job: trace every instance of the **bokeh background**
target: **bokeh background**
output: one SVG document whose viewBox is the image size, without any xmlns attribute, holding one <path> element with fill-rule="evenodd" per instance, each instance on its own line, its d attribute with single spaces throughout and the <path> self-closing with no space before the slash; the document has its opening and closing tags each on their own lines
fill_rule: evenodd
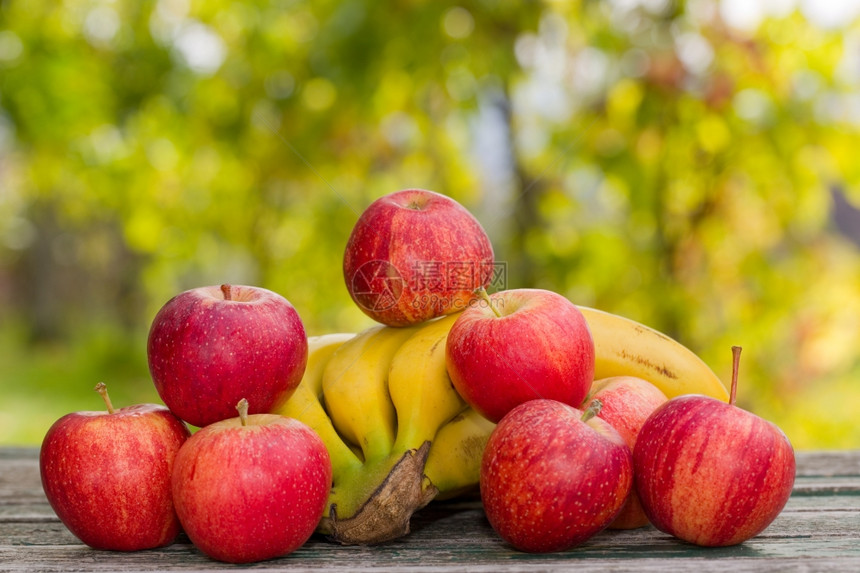
<svg viewBox="0 0 860 573">
<path fill-rule="evenodd" d="M 448 194 L 469 208 L 490 232 L 498 260 L 507 264 L 507 287 L 548 287 L 579 303 L 629 316 L 673 336 L 700 354 L 725 381 L 730 377 L 731 345 L 743 345 L 739 404 L 781 425 L 797 448 L 860 448 L 860 71 L 859 3 L 842 0 L 575 0 L 554 2 L 303 0 L 0 0 L 0 444 L 38 444 L 52 421 L 71 410 L 102 408 L 94 383 L 106 381 L 116 404 L 158 400 L 146 368 L 145 341 L 151 319 L 164 302 L 183 289 L 225 282 L 260 285 L 283 294 L 297 307 L 310 334 L 358 330 L 371 325 L 347 295 L 341 271 L 342 248 L 360 212 L 375 198 L 397 189 L 419 186 Z"/>
</svg>

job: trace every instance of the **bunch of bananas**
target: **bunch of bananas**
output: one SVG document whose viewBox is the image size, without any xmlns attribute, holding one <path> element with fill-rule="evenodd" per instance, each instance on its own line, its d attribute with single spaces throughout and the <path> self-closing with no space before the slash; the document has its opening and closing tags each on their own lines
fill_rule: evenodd
<svg viewBox="0 0 860 573">
<path fill-rule="evenodd" d="M 448 332 L 459 314 L 453 314 L 409 327 L 374 326 L 357 334 L 336 333 L 310 337 L 308 363 L 303 379 L 291 398 L 276 413 L 299 419 L 316 431 L 327 445 L 333 468 L 333 486 L 318 531 L 339 543 L 369 545 L 395 539 L 408 533 L 411 515 L 434 499 L 450 498 L 476 489 L 484 446 L 494 426 L 466 404 L 453 387 L 446 370 L 445 351 Z M 595 343 L 595 379 L 621 375 L 637 376 L 653 383 L 669 397 L 697 392 L 728 401 L 727 390 L 711 369 L 693 352 L 668 336 L 623 317 L 581 306 Z"/>
</svg>

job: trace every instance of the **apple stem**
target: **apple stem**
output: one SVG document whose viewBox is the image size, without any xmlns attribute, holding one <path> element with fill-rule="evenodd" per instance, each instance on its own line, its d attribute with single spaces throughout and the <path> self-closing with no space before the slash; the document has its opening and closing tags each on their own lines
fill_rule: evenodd
<svg viewBox="0 0 860 573">
<path fill-rule="evenodd" d="M 239 401 L 236 407 L 238 411 L 242 427 L 247 425 L 247 421 L 249 405 L 248 400 L 244 398 Z"/>
<path fill-rule="evenodd" d="M 733 364 L 731 386 L 729 404 L 734 405 L 736 400 L 739 367 L 740 361 L 740 356 L 742 348 L 739 346 L 732 346 L 733 360 Z"/>
<path fill-rule="evenodd" d="M 598 415 L 601 410 L 603 406 L 602 402 L 598 399 L 593 399 L 589 405 L 583 413 L 581 420 L 585 422 Z"/>
<path fill-rule="evenodd" d="M 493 303 L 491 298 L 484 287 L 480 287 L 475 291 L 478 295 L 488 306 L 492 310 L 496 317 L 502 317 L 501 313 L 497 309 Z"/>
<path fill-rule="evenodd" d="M 224 298 L 224 300 L 228 301 L 232 300 L 231 285 L 229 284 L 222 284 L 220 288 L 223 294 Z"/>
<path fill-rule="evenodd" d="M 115 411 L 107 391 L 105 382 L 98 382 L 93 390 L 97 391 L 101 395 L 106 405 L 109 414 L 113 414 Z"/>
</svg>

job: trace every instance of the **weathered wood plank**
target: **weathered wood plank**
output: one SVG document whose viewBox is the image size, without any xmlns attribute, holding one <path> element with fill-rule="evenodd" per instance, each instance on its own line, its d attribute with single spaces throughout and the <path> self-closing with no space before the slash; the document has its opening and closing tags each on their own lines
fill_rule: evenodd
<svg viewBox="0 0 860 573">
<path fill-rule="evenodd" d="M 860 450 L 850 450 L 846 451 L 796 451 L 797 467 L 797 476 L 860 476 Z"/>
<path fill-rule="evenodd" d="M 796 536 L 797 531 L 814 531 L 817 536 L 827 535 L 845 536 L 845 531 L 854 531 L 853 536 L 860 539 L 860 495 L 852 496 L 792 498 L 780 516 L 767 531 L 767 535 L 787 537 Z M 433 504 L 418 514 L 414 520 L 412 537 L 417 541 L 440 542 L 457 544 L 462 536 L 476 533 L 493 535 L 480 512 L 480 505 L 476 502 L 459 504 Z M 59 521 L 47 505 L 33 508 L 28 514 L 0 514 L 0 540 L 7 540 L 0 545 L 19 544 L 31 546 L 76 544 L 76 540 Z M 629 545 L 644 534 L 644 529 L 630 532 L 605 533 L 600 536 L 614 535 Z M 453 517 L 462 514 L 459 520 Z"/>
<path fill-rule="evenodd" d="M 245 567 L 259 571 L 352 571 L 369 568 L 379 571 L 471 571 L 477 573 L 506 571 L 545 571 L 584 566 L 589 571 L 630 571 L 645 572 L 694 569 L 702 573 L 722 571 L 860 571 L 860 452 L 799 452 L 798 473 L 794 494 L 781 515 L 763 534 L 736 547 L 719 549 L 699 548 L 677 540 L 650 527 L 632 531 L 605 531 L 581 546 L 566 552 L 546 555 L 531 555 L 514 551 L 494 534 L 476 500 L 432 504 L 413 519 L 413 533 L 405 538 L 377 547 L 341 547 L 316 536 L 291 556 Z M 237 568 L 231 565 L 213 561 L 198 552 L 185 538 L 167 548 L 126 554 L 91 550 L 79 543 L 57 519 L 44 498 L 39 484 L 37 451 L 0 449 L 0 571 L 35 571 L 58 572 L 81 571 L 211 571 Z"/>
<path fill-rule="evenodd" d="M 581 561 L 607 560 L 619 567 L 635 564 L 638 571 L 642 560 L 671 560 L 674 568 L 677 561 L 718 560 L 735 571 L 738 560 L 761 559 L 803 563 L 812 555 L 822 562 L 860 558 L 860 496 L 846 496 L 851 502 L 846 508 L 830 503 L 828 508 L 815 507 L 813 498 L 793 500 L 775 522 L 760 536 L 736 547 L 717 549 L 698 548 L 679 541 L 650 527 L 632 531 L 606 531 L 579 547 L 564 553 L 545 555 L 527 555 L 512 550 L 493 534 L 477 502 L 431 506 L 415 518 L 412 534 L 407 538 L 375 548 L 337 546 L 316 537 L 291 556 L 268 563 L 268 567 L 278 566 L 337 570 L 347 564 L 354 569 L 363 566 L 377 568 L 395 564 L 402 570 L 457 565 L 482 568 L 494 563 L 497 570 L 518 570 L 509 566 L 522 564 L 525 570 L 538 566 L 553 568 Z M 218 564 L 206 558 L 185 540 L 165 549 L 127 554 L 94 551 L 81 546 L 58 522 L 50 523 L 0 523 L 0 537 L 9 540 L 0 547 L 0 563 L 14 563 L 22 570 L 70 571 L 69 566 L 95 571 L 115 569 L 120 562 L 123 569 L 145 571 L 162 569 L 221 568 Z"/>
<path fill-rule="evenodd" d="M 10 458 L 0 459 L 0 503 L 11 503 L 21 499 L 28 499 L 32 500 L 44 498 L 38 464 L 38 457 L 24 457 L 22 458 Z"/>
<path fill-rule="evenodd" d="M 750 542 L 728 549 L 691 549 L 685 546 L 671 547 L 658 542 L 651 545 L 641 543 L 623 553 L 613 544 L 584 546 L 567 552 L 541 555 L 516 553 L 502 546 L 469 545 L 461 547 L 439 546 L 432 549 L 405 543 L 373 548 L 333 547 L 312 541 L 291 556 L 243 567 L 261 570 L 320 571 L 353 571 L 372 568 L 377 571 L 539 571 L 583 567 L 590 571 L 647 571 L 686 570 L 693 567 L 706 571 L 793 571 L 854 571 L 860 564 L 855 541 L 821 540 L 802 549 L 788 540 L 783 544 L 789 550 L 782 552 L 772 538 L 762 538 L 758 543 Z M 89 571 L 223 570 L 236 567 L 210 560 L 188 544 L 175 544 L 165 549 L 124 554 L 95 551 L 79 545 L 55 546 L 44 548 L 0 548 L 0 571 L 42 571 L 46 572 Z M 761 550 L 769 545 L 776 545 L 775 549 Z"/>
<path fill-rule="evenodd" d="M 282 559 L 242 566 L 241 570 L 307 572 L 329 571 L 336 572 L 352 572 L 367 569 L 382 573 L 403 573 L 417 571 L 427 573 L 438 573 L 455 571 L 470 573 L 535 572 L 569 570 L 582 570 L 592 572 L 624 572 L 664 573 L 668 571 L 695 571 L 704 573 L 769 571 L 776 572 L 825 572 L 844 573 L 859 570 L 860 558 L 846 558 L 835 561 L 812 555 L 797 559 L 770 559 L 765 563 L 760 557 L 716 558 L 674 558 L 670 561 L 657 557 L 632 560 L 584 558 L 564 561 L 542 559 L 538 556 L 503 563 L 480 561 L 461 561 L 438 564 L 392 559 L 382 562 L 347 557 L 337 562 L 309 562 L 299 560 L 295 555 Z M 91 556 L 84 552 L 71 552 L 59 550 L 45 554 L 41 559 L 26 563 L 10 562 L 0 551 L 0 570 L 12 573 L 36 571 L 50 573 L 121 571 L 204 571 L 235 570 L 237 566 L 210 561 L 200 562 L 183 562 L 180 557 L 167 553 L 159 557 L 143 554 L 132 555 L 118 563 L 118 557 L 109 555 Z"/>
<path fill-rule="evenodd" d="M 7 459 L 38 459 L 39 453 L 39 447 L 22 447 L 6 446 L 1 448 L 0 449 L 0 461 Z"/>
<path fill-rule="evenodd" d="M 800 496 L 843 495 L 860 493 L 860 476 L 833 476 L 819 477 L 797 476 L 793 490 L 793 495 Z"/>
<path fill-rule="evenodd" d="M 33 521 L 56 520 L 57 518 L 51 507 L 48 504 L 43 496 L 41 500 L 25 501 L 20 501 L 13 503 L 6 503 L 0 502 L 0 522 L 9 521 Z"/>
<path fill-rule="evenodd" d="M 797 452 L 798 469 L 795 489 L 800 493 L 832 492 L 849 491 L 856 487 L 860 487 L 860 450 L 842 452 Z M 38 465 L 38 450 L 33 448 L 0 448 L 0 503 L 6 503 L 7 499 L 18 500 L 39 499 L 43 497 L 40 481 Z M 830 480 L 824 479 L 829 477 L 835 478 Z"/>
</svg>

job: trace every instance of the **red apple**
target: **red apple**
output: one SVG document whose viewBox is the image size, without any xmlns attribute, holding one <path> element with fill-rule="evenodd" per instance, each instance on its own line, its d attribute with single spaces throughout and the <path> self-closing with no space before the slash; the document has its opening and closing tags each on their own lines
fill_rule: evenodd
<svg viewBox="0 0 860 573">
<path fill-rule="evenodd" d="M 51 506 L 64 525 L 86 545 L 98 549 L 121 551 L 132 551 L 166 546 L 173 542 L 180 530 L 171 495 L 170 482 L 175 455 L 190 434 L 188 428 L 163 405 L 139 404 L 114 410 L 107 395 L 104 384 L 95 386 L 104 398 L 108 411 L 84 411 L 67 414 L 53 424 L 44 438 L 40 453 L 40 470 L 43 489 Z"/>
<path fill-rule="evenodd" d="M 595 400 L 599 400 L 602 405 L 599 416 L 610 424 L 621 436 L 632 452 L 639 432 L 646 420 L 655 409 L 667 401 L 666 395 L 653 384 L 641 378 L 630 376 L 615 376 L 593 382 L 590 395 L 584 403 L 586 408 Z M 644 526 L 648 523 L 648 519 L 641 507 L 637 494 L 632 489 L 630 495 L 616 519 L 609 525 L 609 529 L 632 529 Z"/>
<path fill-rule="evenodd" d="M 420 189 L 406 189 L 383 196 L 369 205 L 356 223 L 346 245 L 343 262 L 343 270 L 347 288 L 355 303 L 372 319 L 390 326 L 405 326 L 461 310 L 473 299 L 475 289 L 487 286 L 491 281 L 493 273 L 493 250 L 487 234 L 472 214 L 456 201 L 442 194 Z"/>
<path fill-rule="evenodd" d="M 547 290 L 535 289 L 514 289 L 488 295 L 482 291 L 483 300 L 473 304 L 459 316 L 449 332 L 446 349 L 446 365 L 454 386 L 468 404 L 491 421 L 497 422 L 514 407 L 524 402 L 540 398 L 556 400 L 575 407 L 580 406 L 592 383 L 595 363 L 594 344 L 585 319 L 577 307 L 563 296 Z"/>
<path fill-rule="evenodd" d="M 186 291 L 170 299 L 155 316 L 149 333 L 147 350 L 150 372 L 160 397 L 172 412 L 190 424 L 201 427 L 235 415 L 235 404 L 244 397 L 253 405 L 252 413 L 272 412 L 287 400 L 301 380 L 307 361 L 307 341 L 304 326 L 294 307 L 281 295 L 259 287 L 222 285 L 202 287 Z"/>
<path fill-rule="evenodd" d="M 332 467 L 325 445 L 315 432 L 298 420 L 274 414 L 247 415 L 247 402 L 243 399 L 240 403 L 240 416 L 216 422 L 198 431 L 182 447 L 176 457 L 172 488 L 179 519 L 190 540 L 200 551 L 214 559 L 234 563 L 248 563 L 287 555 L 304 544 L 314 531 L 322 515 L 332 482 Z"/>
<path fill-rule="evenodd" d="M 553 400 L 535 400 L 517 406 L 501 420 L 489 437 L 482 459 L 480 478 L 481 497 L 488 520 L 495 531 L 516 549 L 529 552 L 548 552 L 561 551 L 582 543 L 603 529 L 615 518 L 628 496 L 633 482 L 631 452 L 619 434 L 604 420 L 593 416 L 594 409 L 585 412 Z"/>
<path fill-rule="evenodd" d="M 690 543 L 705 546 L 728 546 L 738 544 L 760 533 L 776 518 L 789 499 L 795 478 L 795 459 L 793 449 L 787 437 L 776 425 L 734 405 L 736 391 L 739 349 L 735 347 L 735 362 L 730 403 L 701 395 L 686 395 L 673 398 L 655 410 L 641 429 L 634 451 L 635 486 L 646 514 L 655 527 Z"/>
</svg>

